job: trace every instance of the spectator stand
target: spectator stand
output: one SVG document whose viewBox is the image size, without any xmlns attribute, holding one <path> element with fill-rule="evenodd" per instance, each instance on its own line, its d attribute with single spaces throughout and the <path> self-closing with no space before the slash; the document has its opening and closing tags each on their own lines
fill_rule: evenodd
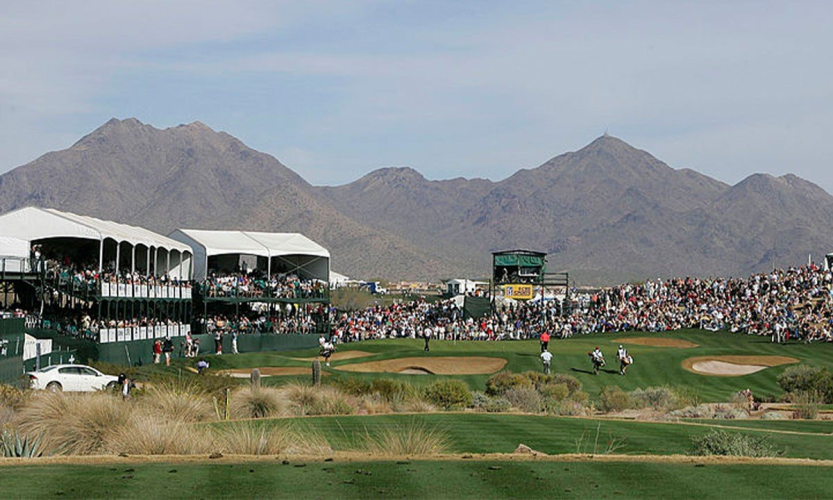
<svg viewBox="0 0 833 500">
<path fill-rule="evenodd" d="M 159 337 L 184 335 L 189 331 L 192 313 L 190 279 L 193 263 L 191 249 L 186 245 L 145 229 L 55 210 L 29 207 L 0 215 L 0 234 L 5 238 L 13 238 L 25 243 L 26 254 L 21 266 L 23 271 L 14 289 L 14 299 L 27 310 L 38 312 L 40 326 L 49 328 L 56 324 L 58 316 L 64 328 L 73 320 L 73 328 L 77 330 L 78 316 L 89 316 L 100 329 L 80 333 L 100 343 L 123 342 Z M 139 326 L 136 317 L 155 326 L 152 332 Z M 42 316 L 45 309 L 55 315 L 52 319 Z M 60 328 L 66 334 L 76 330 Z"/>
<path fill-rule="evenodd" d="M 271 233 L 244 231 L 217 231 L 181 229 L 171 233 L 168 237 L 191 246 L 194 257 L 195 308 L 203 313 L 203 324 L 209 324 L 208 318 L 216 316 L 240 318 L 246 316 L 267 317 L 270 324 L 274 318 L 284 318 L 288 315 L 313 317 L 316 331 L 325 332 L 329 327 L 329 252 L 319 244 L 298 233 Z"/>
</svg>

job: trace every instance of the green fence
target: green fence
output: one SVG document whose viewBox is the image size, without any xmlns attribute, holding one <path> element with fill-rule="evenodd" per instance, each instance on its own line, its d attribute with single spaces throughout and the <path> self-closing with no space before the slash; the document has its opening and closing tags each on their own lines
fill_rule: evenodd
<svg viewBox="0 0 833 500">
<path fill-rule="evenodd" d="M 8 384 L 16 383 L 20 381 L 24 370 L 23 364 L 24 332 L 25 320 L 17 318 L 0 320 L 0 382 Z"/>
<path fill-rule="evenodd" d="M 88 360 L 95 360 L 124 365 L 142 365 L 152 363 L 153 339 L 124 342 L 102 343 L 63 336 L 52 330 L 37 329 L 26 331 L 37 338 L 53 338 L 53 350 L 73 351 L 78 362 L 84 362 Z M 317 347 L 319 335 L 314 334 L 248 334 L 238 336 L 238 351 L 242 353 L 251 352 L 296 350 Z M 199 340 L 201 354 L 214 354 L 214 337 L 206 333 L 201 335 L 192 335 L 192 339 Z M 183 344 L 186 337 L 174 337 L 175 356 L 180 357 L 184 355 Z M 230 335 L 223 335 L 223 352 L 227 354 L 232 352 L 232 340 Z"/>
</svg>

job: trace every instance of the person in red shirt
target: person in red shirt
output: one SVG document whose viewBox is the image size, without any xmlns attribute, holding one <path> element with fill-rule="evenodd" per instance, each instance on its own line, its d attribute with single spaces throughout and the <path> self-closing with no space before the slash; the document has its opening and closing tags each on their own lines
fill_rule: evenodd
<svg viewBox="0 0 833 500">
<path fill-rule="evenodd" d="M 541 352 L 547 351 L 550 338 L 550 334 L 546 331 L 545 331 L 541 334 L 540 338 L 541 348 Z"/>
<path fill-rule="evenodd" d="M 153 347 L 153 360 L 154 364 L 159 364 L 162 352 L 162 346 L 161 341 L 158 339 L 154 342 Z"/>
</svg>

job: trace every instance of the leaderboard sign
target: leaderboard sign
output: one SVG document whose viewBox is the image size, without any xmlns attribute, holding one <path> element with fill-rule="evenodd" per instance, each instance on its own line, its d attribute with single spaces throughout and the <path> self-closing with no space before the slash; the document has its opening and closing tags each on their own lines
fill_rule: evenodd
<svg viewBox="0 0 833 500">
<path fill-rule="evenodd" d="M 510 284 L 504 286 L 504 297 L 519 300 L 529 300 L 533 298 L 533 285 L 529 284 Z"/>
</svg>

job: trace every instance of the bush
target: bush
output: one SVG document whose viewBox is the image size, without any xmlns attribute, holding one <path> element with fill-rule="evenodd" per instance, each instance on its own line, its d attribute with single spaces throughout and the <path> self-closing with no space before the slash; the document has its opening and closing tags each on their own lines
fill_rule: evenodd
<svg viewBox="0 0 833 500">
<path fill-rule="evenodd" d="M 732 405 L 717 405 L 713 411 L 712 418 L 717 419 L 744 419 L 749 417 L 749 412 L 744 408 Z"/>
<path fill-rule="evenodd" d="M 416 391 L 410 384 L 396 380 L 383 378 L 373 380 L 370 384 L 371 392 L 376 393 L 389 402 L 399 401 L 405 399 L 414 395 Z"/>
<path fill-rule="evenodd" d="M 121 427 L 108 438 L 106 449 L 113 453 L 124 453 L 146 455 L 190 455 L 210 452 L 212 439 L 205 429 L 178 421 L 167 422 L 159 419 L 153 414 L 134 415 L 129 424 Z"/>
<path fill-rule="evenodd" d="M 695 406 L 690 406 L 677 410 L 671 411 L 668 415 L 672 417 L 683 418 L 711 418 L 714 413 L 710 406 L 703 404 Z"/>
<path fill-rule="evenodd" d="M 543 400 L 539 392 L 531 388 L 514 388 L 505 392 L 505 399 L 514 407 L 521 411 L 529 413 L 540 413 L 543 409 Z"/>
<path fill-rule="evenodd" d="M 818 417 L 819 411 L 818 397 L 811 394 L 804 393 L 797 396 L 794 400 L 795 411 L 794 412 L 794 418 L 805 419 L 815 419 Z"/>
<path fill-rule="evenodd" d="M 367 380 L 355 377 L 343 377 L 341 378 L 337 378 L 332 381 L 333 385 L 340 388 L 347 393 L 356 396 L 372 394 L 371 383 Z"/>
<path fill-rule="evenodd" d="M 355 413 L 356 409 L 348 398 L 347 394 L 334 387 L 322 387 L 318 392 L 318 396 L 315 401 L 308 409 L 308 415 L 347 415 Z"/>
<path fill-rule="evenodd" d="M 650 408 L 658 410 L 665 410 L 678 408 L 680 403 L 678 397 L 671 388 L 662 386 L 664 387 L 650 387 L 643 389 L 637 389 L 631 392 L 630 395 L 633 406 L 637 408 Z"/>
<path fill-rule="evenodd" d="M 450 379 L 451 380 L 442 380 L 435 382 L 426 388 L 424 392 L 426 400 L 444 409 L 467 407 L 472 404 L 473 397 L 467 385 L 462 381 Z"/>
<path fill-rule="evenodd" d="M 131 418 L 135 413 L 131 403 L 122 401 L 121 397 L 105 392 L 86 394 L 75 394 L 59 393 L 38 395 L 25 407 L 20 410 L 15 420 L 18 424 L 18 429 L 24 434 L 41 436 L 44 449 L 59 449 L 66 454 L 97 454 L 105 451 L 112 437 L 131 423 Z"/>
<path fill-rule="evenodd" d="M 580 381 L 576 378 L 572 376 L 565 374 L 559 373 L 555 375 L 553 383 L 558 384 L 565 384 L 568 388 L 570 394 L 576 393 L 582 389 L 582 385 Z"/>
<path fill-rule="evenodd" d="M 757 436 L 752 436 L 740 433 L 720 430 L 713 430 L 704 435 L 692 438 L 694 447 L 691 454 L 701 456 L 710 456 L 714 455 L 725 456 L 764 457 L 776 457 L 783 454 L 783 450 L 776 449 L 767 435 Z"/>
<path fill-rule="evenodd" d="M 282 407 L 282 401 L 279 390 L 264 387 L 256 388 L 245 387 L 233 392 L 230 399 L 230 414 L 235 418 L 241 418 L 245 419 L 256 418 L 265 418 L 280 415 Z"/>
<path fill-rule="evenodd" d="M 373 433 L 368 432 L 364 441 L 364 448 L 372 454 L 387 456 L 404 456 L 438 454 L 447 452 L 449 447 L 449 440 L 447 434 L 438 428 L 429 426 L 424 421 L 411 420 L 404 424 L 380 429 Z"/>
<path fill-rule="evenodd" d="M 789 395 L 813 394 L 818 395 L 820 403 L 829 403 L 833 402 L 833 378 L 825 367 L 813 367 L 805 365 L 790 366 L 782 373 L 778 376 L 778 385 Z M 800 396 L 793 396 L 792 398 Z"/>
<path fill-rule="evenodd" d="M 562 416 L 584 416 L 592 414 L 592 408 L 583 403 L 568 399 L 561 401 L 556 401 L 552 399 L 544 399 L 544 409 L 548 414 Z"/>
<path fill-rule="evenodd" d="M 141 396 L 140 400 L 143 406 L 156 412 L 155 414 L 166 420 L 184 422 L 198 422 L 208 420 L 215 416 L 212 405 L 207 396 L 201 389 L 193 387 L 185 387 L 174 384 L 153 385 Z"/>
<path fill-rule="evenodd" d="M 570 396 L 570 391 L 567 385 L 563 383 L 556 383 L 545 386 L 541 389 L 541 394 L 544 398 L 560 402 L 566 399 Z"/>
<path fill-rule="evenodd" d="M 630 395 L 617 386 L 606 386 L 601 391 L 599 399 L 600 409 L 604 412 L 613 412 L 625 410 L 631 407 L 631 400 Z"/>
<path fill-rule="evenodd" d="M 541 391 L 545 386 L 554 382 L 554 378 L 553 375 L 544 374 L 540 372 L 532 371 L 527 371 L 520 374 L 520 376 L 526 379 L 536 390 Z"/>
<path fill-rule="evenodd" d="M 530 380 L 522 375 L 509 372 L 500 372 L 493 375 L 486 381 L 486 393 L 490 395 L 503 395 L 507 390 L 517 388 L 532 388 L 533 386 Z"/>
</svg>

